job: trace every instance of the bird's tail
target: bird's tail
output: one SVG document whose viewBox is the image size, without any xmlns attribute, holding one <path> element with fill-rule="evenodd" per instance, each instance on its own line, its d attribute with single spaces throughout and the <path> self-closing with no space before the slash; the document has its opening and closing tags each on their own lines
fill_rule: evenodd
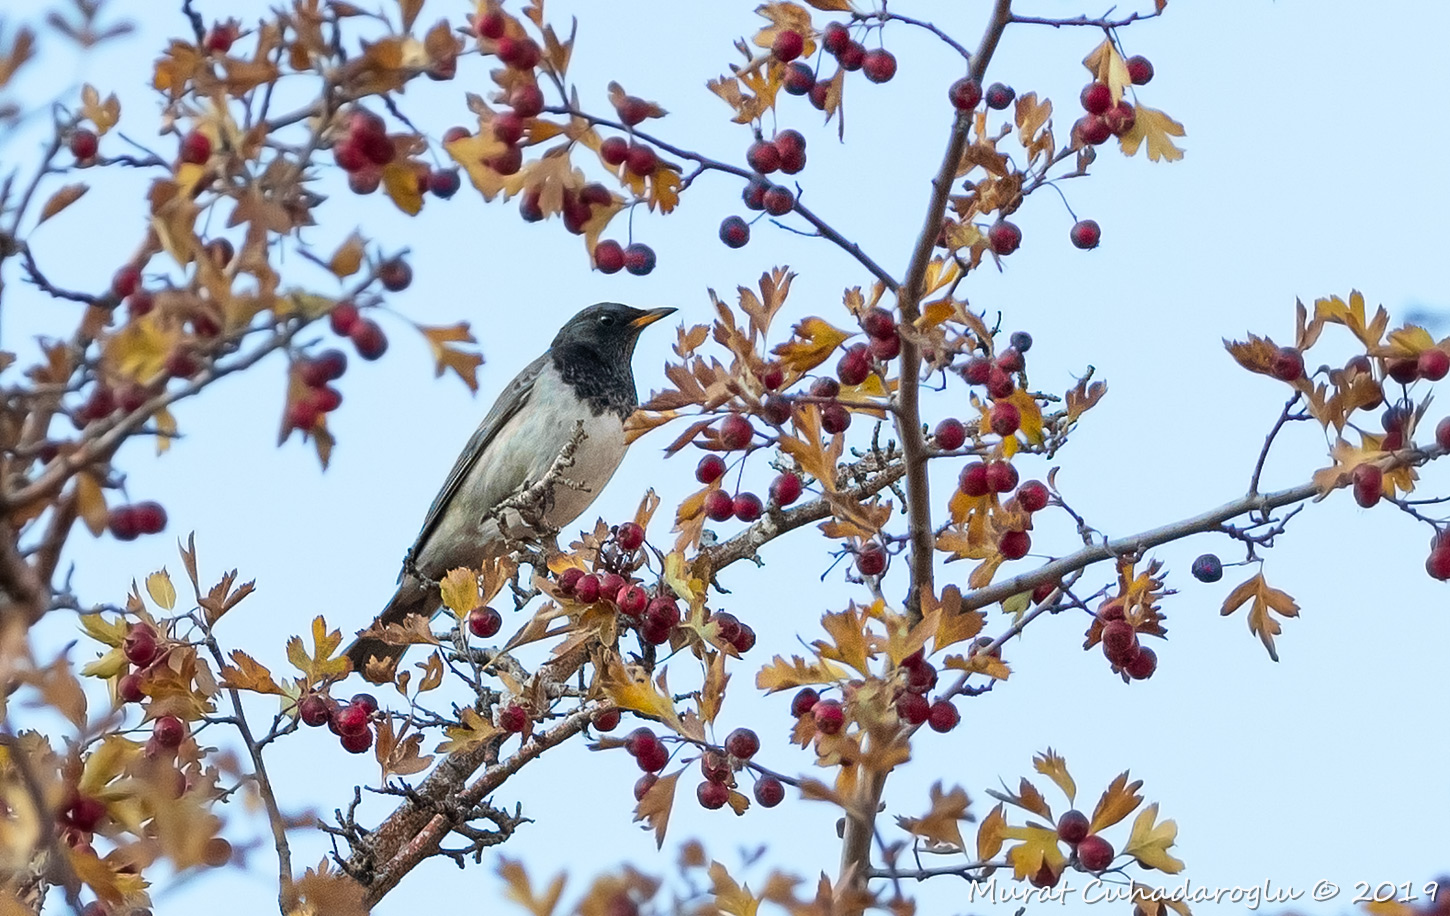
<svg viewBox="0 0 1450 916">
<path fill-rule="evenodd" d="M 404 624 L 410 616 L 419 615 L 428 620 L 441 604 L 437 589 L 428 587 L 412 576 L 405 576 L 389 603 L 373 622 L 344 652 L 351 662 L 354 670 L 373 683 L 385 683 L 391 680 L 396 667 L 409 645 L 387 642 L 375 635 L 391 624 Z"/>
</svg>

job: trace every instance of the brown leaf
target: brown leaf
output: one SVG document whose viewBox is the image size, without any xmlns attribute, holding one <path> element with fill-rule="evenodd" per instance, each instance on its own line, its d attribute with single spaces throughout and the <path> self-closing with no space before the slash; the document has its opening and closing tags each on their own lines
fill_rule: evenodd
<svg viewBox="0 0 1450 916">
<path fill-rule="evenodd" d="M 1135 793 L 1142 787 L 1142 780 L 1128 781 L 1128 772 L 1124 771 L 1116 777 L 1100 798 L 1094 810 L 1090 823 L 1090 832 L 1097 833 L 1119 822 L 1141 804 L 1143 798 Z"/>
<path fill-rule="evenodd" d="M 83 183 L 72 183 L 64 186 L 57 190 L 46 202 L 41 210 L 37 225 L 44 222 L 60 212 L 80 198 L 89 190 L 89 186 Z"/>
<path fill-rule="evenodd" d="M 637 803 L 634 818 L 635 822 L 644 821 L 648 827 L 654 831 L 658 847 L 662 847 L 674 800 L 677 783 L 684 770 L 659 777 Z"/>
<path fill-rule="evenodd" d="M 470 326 L 467 321 L 444 327 L 414 325 L 426 338 L 435 359 L 435 377 L 441 377 L 446 370 L 452 369 L 473 392 L 478 390 L 477 371 L 484 361 L 479 353 L 450 346 L 456 343 L 477 344 L 476 340 L 469 330 Z"/>
<path fill-rule="evenodd" d="M 1230 615 L 1246 602 L 1253 600 L 1248 616 L 1251 632 L 1258 635 L 1272 659 L 1279 661 L 1273 638 L 1282 632 L 1280 622 L 1271 615 L 1276 614 L 1283 617 L 1297 617 L 1299 610 L 1297 603 L 1286 592 L 1270 587 L 1260 572 L 1234 589 L 1225 600 L 1221 612 L 1225 616 Z"/>
</svg>

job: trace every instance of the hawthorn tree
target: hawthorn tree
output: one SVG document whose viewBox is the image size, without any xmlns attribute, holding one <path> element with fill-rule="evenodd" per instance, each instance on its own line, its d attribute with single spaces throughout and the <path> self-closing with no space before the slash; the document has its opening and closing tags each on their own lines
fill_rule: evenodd
<svg viewBox="0 0 1450 916">
<path fill-rule="evenodd" d="M 1184 127 L 1152 103 L 1154 63 L 1134 49 L 1133 34 L 1166 8 L 1046 18 L 995 0 L 969 36 L 887 6 L 837 0 L 765 3 L 745 40 L 720 42 L 722 75 L 707 85 L 741 142 L 713 152 L 678 134 L 648 88 L 576 82 L 569 65 L 590 24 L 554 20 L 542 1 L 426 11 L 421 0 L 381 6 L 298 0 L 256 19 L 206 19 L 186 1 L 150 75 L 158 107 L 124 111 L 110 87 L 89 85 L 50 108 L 0 94 L 0 116 L 13 126 L 46 119 L 45 146 L 0 184 L 0 301 L 50 301 L 48 338 L 4 354 L 4 536 L 0 541 L 6 707 L 0 786 L 8 911 L 143 912 L 156 881 L 244 863 L 228 836 L 243 800 L 264 812 L 282 913 L 364 913 L 432 858 L 495 863 L 514 900 L 538 916 L 559 912 L 561 883 L 541 883 L 499 847 L 529 822 L 529 798 L 505 804 L 508 782 L 551 751 L 576 744 L 637 761 L 636 817 L 663 844 L 677 804 L 735 811 L 810 803 L 839 811 L 840 871 L 804 883 L 783 862 L 754 890 L 695 842 L 669 867 L 624 868 L 591 879 L 577 910 L 626 916 L 673 905 L 746 915 L 765 902 L 794 913 L 912 911 L 914 882 L 943 877 L 1018 884 L 1047 898 L 1067 879 L 1100 880 L 1138 913 L 1189 912 L 1149 891 L 1180 871 L 1176 824 L 1128 773 L 1082 786 L 1051 748 L 980 806 L 950 776 L 905 789 L 913 805 L 884 809 L 883 791 L 920 744 L 957 730 L 963 710 L 1012 688 L 1014 642 L 1042 620 L 1075 620 L 1106 677 L 1152 681 L 1176 583 L 1154 550 L 1202 533 L 1222 539 L 1186 572 L 1202 583 L 1240 572 L 1221 610 L 1244 618 L 1271 658 L 1298 603 L 1272 582 L 1266 553 L 1324 498 L 1395 507 L 1430 533 L 1425 572 L 1450 580 L 1450 541 L 1416 471 L 1450 450 L 1450 422 L 1427 419 L 1433 385 L 1450 373 L 1450 344 L 1349 292 L 1295 305 L 1291 334 L 1225 342 L 1238 366 L 1282 384 L 1283 403 L 1235 500 L 1134 533 L 1099 531 L 1053 465 L 1108 389 L 1089 365 L 1067 386 L 1032 382 L 1033 337 L 970 294 L 982 271 L 1010 271 L 1024 236 L 1013 215 L 1118 154 L 1163 166 L 1183 157 Z M 663 226 L 705 180 L 737 184 L 741 203 L 720 217 L 719 242 L 740 249 L 765 232 L 799 232 L 839 251 L 840 307 L 793 301 L 794 272 L 773 265 L 728 297 L 706 290 L 711 320 L 678 327 L 663 389 L 651 392 L 628 426 L 677 463 L 694 460 L 697 488 L 673 506 L 643 487 L 635 515 L 519 541 L 511 555 L 435 582 L 449 614 L 382 634 L 414 648 L 400 668 L 366 672 L 392 688 L 363 694 L 341 651 L 345 627 L 324 614 L 272 645 L 238 645 L 227 624 L 255 606 L 254 583 L 198 563 L 205 530 L 180 536 L 180 574 L 159 570 L 111 596 L 77 595 L 64 568 L 68 545 L 85 535 L 127 541 L 167 530 L 166 508 L 127 492 L 125 469 L 184 435 L 172 410 L 235 373 L 281 375 L 278 440 L 308 442 L 325 467 L 337 443 L 330 427 L 350 359 L 380 360 L 397 329 L 416 328 L 445 372 L 476 388 L 481 357 L 468 321 L 432 326 L 406 318 L 412 269 L 400 241 L 361 234 L 322 250 L 311 239 L 339 194 L 369 195 L 419 220 L 457 194 L 517 209 L 490 223 L 547 222 L 577 236 L 594 270 L 647 276 L 658 263 L 643 225 Z M 937 98 L 910 103 L 947 134 L 939 166 L 922 189 L 921 224 L 901 264 L 867 250 L 812 202 L 805 119 L 824 120 L 851 151 L 846 103 L 898 74 L 889 35 L 918 29 L 939 42 Z M 136 171 L 150 181 L 132 253 L 102 290 L 71 283 L 34 241 L 86 206 L 93 188 Z M 854 596 L 844 607 L 812 605 L 813 568 L 798 570 L 799 643 L 758 646 L 750 609 L 729 604 L 729 580 L 809 537 L 824 538 Z M 323 803 L 334 815 L 305 816 L 280 802 L 277 751 L 297 741 L 375 758 L 380 778 Z M 81 1 L 0 31 L 0 92 L 25 72 L 47 41 L 86 48 L 127 38 L 103 3 Z M 1048 27 L 1082 35 L 1080 85 L 1007 86 L 990 66 L 1004 34 Z M 1260 484 L 1282 432 L 1299 424 L 1324 432 L 1326 456 L 1283 489 Z M 430 135 L 404 90 L 421 79 L 458 84 L 457 128 Z M 722 715 L 727 695 L 789 692 L 791 718 L 747 728 Z M 569 480 L 571 447 L 509 507 L 531 517 Z M 55 614 L 79 622 L 82 644 L 63 651 L 32 637 Z M 1404 912 L 1441 912 L 1434 881 L 1389 895 Z M 1044 527 L 1076 533 L 1082 546 L 1046 556 L 1032 541 Z M 1075 215 L 1063 248 L 1095 249 L 1103 228 Z M 297 837 L 321 831 L 334 851 L 318 863 L 295 859 Z M 1319 365 L 1328 340 L 1353 356 Z"/>
</svg>

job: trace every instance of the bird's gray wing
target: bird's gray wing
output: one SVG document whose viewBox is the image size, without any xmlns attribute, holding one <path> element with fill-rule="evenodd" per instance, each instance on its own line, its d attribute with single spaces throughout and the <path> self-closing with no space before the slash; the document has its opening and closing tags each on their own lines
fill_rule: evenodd
<svg viewBox="0 0 1450 916">
<path fill-rule="evenodd" d="M 550 355 L 547 351 L 523 369 L 506 387 L 466 444 L 429 509 L 411 552 L 415 559 L 442 518 L 449 504 L 477 461 L 493 440 L 500 429 L 523 408 L 530 398 L 536 379 L 549 362 Z"/>
</svg>

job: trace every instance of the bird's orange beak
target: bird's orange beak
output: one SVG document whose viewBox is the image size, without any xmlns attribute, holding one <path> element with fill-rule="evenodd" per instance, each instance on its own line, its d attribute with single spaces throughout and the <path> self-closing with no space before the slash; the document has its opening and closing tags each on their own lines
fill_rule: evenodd
<svg viewBox="0 0 1450 916">
<path fill-rule="evenodd" d="M 649 310 L 631 322 L 631 327 L 637 329 L 642 329 L 655 322 L 676 312 L 677 309 L 670 307 L 665 307 Z"/>
</svg>

